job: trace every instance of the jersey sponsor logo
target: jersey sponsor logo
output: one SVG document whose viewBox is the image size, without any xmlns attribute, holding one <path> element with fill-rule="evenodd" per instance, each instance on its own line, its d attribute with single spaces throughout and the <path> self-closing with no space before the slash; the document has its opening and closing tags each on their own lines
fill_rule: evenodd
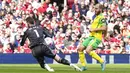
<svg viewBox="0 0 130 73">
<path fill-rule="evenodd" d="M 102 24 L 103 23 L 106 23 L 106 19 L 102 18 L 104 19 L 101 19 Z"/>
</svg>

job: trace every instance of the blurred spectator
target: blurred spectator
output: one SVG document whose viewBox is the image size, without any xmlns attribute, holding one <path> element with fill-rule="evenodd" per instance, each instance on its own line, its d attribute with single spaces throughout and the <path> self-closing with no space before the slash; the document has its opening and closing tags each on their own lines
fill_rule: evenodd
<svg viewBox="0 0 130 73">
<path fill-rule="evenodd" d="M 46 12 L 50 12 L 49 11 L 53 13 L 54 9 L 53 10 L 52 4 L 48 4 L 48 9 L 47 7 Z"/>
<path fill-rule="evenodd" d="M 115 23 L 115 26 L 113 27 L 114 35 L 116 36 L 120 34 L 120 29 L 121 25 L 120 27 L 121 19 L 119 18 L 118 17 Z"/>
<path fill-rule="evenodd" d="M 103 2 L 104 3 L 108 1 L 106 0 L 98 0 L 99 3 Z"/>
<path fill-rule="evenodd" d="M 84 2 L 81 2 L 81 13 L 80 11 L 81 15 L 80 13 L 81 17 L 82 15 L 86 16 L 87 11 L 89 10 L 89 6 L 87 4 L 86 6 Z"/>
<path fill-rule="evenodd" d="M 74 2 L 74 0 L 67 0 L 67 4 L 69 8 L 70 9 L 71 9 Z"/>
<path fill-rule="evenodd" d="M 111 43 L 111 46 L 110 50 L 111 54 L 120 54 L 122 50 L 118 44 L 117 43 L 113 43 L 112 45 Z"/>
<path fill-rule="evenodd" d="M 88 20 L 93 20 L 93 17 L 95 14 L 93 5 L 89 7 L 89 11 L 87 12 L 86 17 Z"/>
<path fill-rule="evenodd" d="M 128 29 L 126 24 L 124 24 L 122 29 L 121 32 L 122 38 L 125 38 L 129 36 L 130 34 L 128 33 L 130 33 Z"/>
<path fill-rule="evenodd" d="M 69 46 L 70 46 L 72 42 L 70 38 L 72 38 L 68 35 L 66 35 L 64 40 L 63 41 L 64 46 L 65 48 L 69 48 Z"/>
<path fill-rule="evenodd" d="M 125 51 L 129 48 L 128 38 L 130 35 L 130 4 L 129 0 L 67 0 L 67 4 L 63 9 L 61 13 L 59 11 L 59 6 L 56 2 L 50 3 L 50 0 L 45 0 L 44 4 L 38 1 L 40 0 L 0 0 L 0 53 L 31 53 L 31 52 L 28 47 L 28 42 L 22 47 L 20 47 L 19 42 L 20 39 L 24 32 L 28 26 L 27 26 L 25 21 L 26 17 L 31 16 L 35 19 L 35 24 L 40 25 L 44 28 L 45 28 L 49 29 L 53 36 L 54 43 L 56 44 L 56 48 L 54 51 L 58 53 L 61 50 L 65 52 L 66 53 L 71 53 L 76 52 L 78 43 L 79 41 L 80 40 L 80 42 L 84 40 L 83 39 L 81 40 L 79 39 L 83 38 L 87 38 L 89 34 L 89 27 L 95 17 L 94 6 L 97 3 L 101 3 L 104 7 L 103 14 L 107 22 L 108 26 L 108 31 L 107 38 L 104 38 L 103 42 L 104 46 L 99 46 L 98 50 L 94 50 L 100 54 L 123 53 L 121 54 L 129 53 Z M 69 44 L 68 48 L 63 47 L 67 44 L 63 43 L 63 39 L 66 38 L 67 40 L 67 36 L 70 36 L 69 39 L 71 43 Z M 111 45 L 111 44 L 115 44 L 116 45 Z M 64 35 L 59 35 L 62 34 Z"/>
<path fill-rule="evenodd" d="M 108 24 L 108 33 L 114 32 L 113 31 L 113 29 L 115 25 L 114 20 L 114 18 L 111 18 L 109 23 Z"/>
<path fill-rule="evenodd" d="M 76 12 L 80 13 L 81 7 L 81 6 L 78 2 L 78 0 L 74 0 L 74 5 L 73 3 L 72 8 L 73 14 Z"/>
<path fill-rule="evenodd" d="M 50 3 L 50 0 L 45 0 L 43 4 L 44 5 L 41 5 L 38 9 L 39 12 L 41 13 L 45 13 L 47 8 L 48 8 L 48 4 Z"/>
<path fill-rule="evenodd" d="M 39 0 L 35 0 L 31 3 L 32 5 L 32 6 L 34 9 L 38 9 L 40 6 Z"/>
<path fill-rule="evenodd" d="M 128 38 L 128 41 L 125 47 L 126 51 L 126 54 L 130 54 L 130 37 L 126 37 Z"/>
</svg>

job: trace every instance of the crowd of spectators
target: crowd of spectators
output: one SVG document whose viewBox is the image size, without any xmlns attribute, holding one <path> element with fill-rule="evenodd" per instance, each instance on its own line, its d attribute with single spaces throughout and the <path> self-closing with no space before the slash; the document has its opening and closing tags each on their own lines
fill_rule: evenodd
<svg viewBox="0 0 130 73">
<path fill-rule="evenodd" d="M 39 0 L 0 0 L 0 53 L 31 53 L 31 51 L 28 46 L 30 41 L 26 41 L 25 45 L 24 46 L 20 46 L 19 42 L 20 42 L 21 37 L 26 29 L 27 29 L 27 26 L 25 21 L 26 17 L 30 16 L 34 18 L 35 20 L 35 24 L 43 26 L 43 28 L 47 28 L 52 35 L 54 43 L 50 38 L 46 38 L 47 44 L 52 48 L 54 52 L 59 53 L 59 52 L 66 53 L 70 53 L 77 52 L 77 48 L 79 43 L 82 42 L 83 39 L 88 37 L 89 35 L 89 29 L 90 25 L 95 17 L 94 6 L 97 3 L 104 5 L 103 14 L 107 22 L 108 30 L 107 38 L 103 39 L 102 42 L 95 52 L 99 53 L 100 54 L 130 54 L 130 1 L 128 0 L 72 0 L 75 2 L 71 5 L 65 5 L 61 12 L 59 12 L 59 7 L 56 2 L 50 3 L 50 0 L 46 0 L 43 2 L 39 2 Z"/>
</svg>

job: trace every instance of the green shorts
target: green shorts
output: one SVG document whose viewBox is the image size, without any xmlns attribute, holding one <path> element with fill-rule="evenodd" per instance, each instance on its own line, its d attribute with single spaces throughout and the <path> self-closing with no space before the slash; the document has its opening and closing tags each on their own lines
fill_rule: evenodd
<svg viewBox="0 0 130 73">
<path fill-rule="evenodd" d="M 101 42 L 102 41 L 94 37 L 89 37 L 85 39 L 82 44 L 84 47 L 91 46 L 94 48 L 92 49 L 96 49 Z"/>
</svg>

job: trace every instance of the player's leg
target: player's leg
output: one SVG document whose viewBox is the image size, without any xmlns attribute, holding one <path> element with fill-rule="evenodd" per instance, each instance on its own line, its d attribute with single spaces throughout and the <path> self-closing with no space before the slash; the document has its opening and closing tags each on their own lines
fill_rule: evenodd
<svg viewBox="0 0 130 73">
<path fill-rule="evenodd" d="M 92 37 L 89 37 L 82 42 L 81 43 L 78 48 L 79 58 L 80 62 L 82 66 L 81 68 L 83 72 L 84 71 L 87 70 L 86 66 L 86 62 L 85 55 L 83 51 L 85 50 L 89 43 L 92 39 Z"/>
<path fill-rule="evenodd" d="M 93 49 L 96 49 L 100 43 L 101 41 L 97 39 L 94 38 L 94 39 L 89 42 L 91 43 L 89 43 L 87 48 L 86 51 L 91 57 L 95 59 L 101 64 L 102 68 L 103 71 L 105 68 L 106 61 L 103 60 L 98 54 L 93 51 Z"/>
<path fill-rule="evenodd" d="M 50 48 L 46 45 L 46 48 L 45 46 L 43 47 L 47 49 L 46 50 L 44 53 L 45 55 L 46 56 L 50 58 L 52 58 L 59 63 L 70 66 L 74 68 L 79 71 L 82 71 L 79 67 L 73 64 L 69 64 L 71 63 L 67 60 L 63 58 L 61 58 L 57 55 L 52 52 Z"/>
<path fill-rule="evenodd" d="M 87 70 L 86 65 L 86 61 L 84 51 L 83 53 L 84 48 L 81 44 L 78 49 L 79 57 L 80 62 L 82 66 L 81 68 L 83 72 L 84 71 Z"/>
<path fill-rule="evenodd" d="M 42 69 L 43 67 L 44 69 L 44 64 L 45 64 L 44 60 L 44 56 L 41 55 L 40 52 L 41 54 L 40 48 L 41 50 L 40 46 L 37 46 L 32 49 L 32 54 L 36 59 L 40 65 Z"/>
<path fill-rule="evenodd" d="M 32 53 L 34 57 L 35 57 L 39 64 L 40 64 L 41 68 L 48 70 L 46 71 L 54 72 L 54 68 L 53 70 L 48 64 L 45 64 L 44 56 L 43 53 L 45 53 L 41 50 L 41 46 L 36 46 L 38 47 L 34 47 L 32 50 Z"/>
<path fill-rule="evenodd" d="M 86 51 L 91 57 L 95 59 L 101 64 L 102 70 L 103 72 L 105 69 L 106 61 L 105 61 L 96 53 L 94 51 L 86 50 Z M 87 49 L 91 49 L 92 47 L 93 46 L 88 46 Z"/>
<path fill-rule="evenodd" d="M 41 68 L 45 69 L 50 72 L 54 72 L 54 68 L 53 70 L 48 64 L 45 64 L 44 59 L 44 57 L 36 57 L 37 60 L 41 67 Z"/>
<path fill-rule="evenodd" d="M 59 63 L 65 64 L 66 65 L 70 65 L 69 61 L 65 59 L 60 58 L 59 56 L 53 53 L 49 46 L 45 45 L 43 47 L 45 51 L 44 50 L 44 55 L 47 57 L 51 58 L 55 60 Z"/>
<path fill-rule="evenodd" d="M 39 64 L 40 64 L 41 68 L 44 68 L 45 70 L 45 66 L 44 57 L 35 57 Z"/>
<path fill-rule="evenodd" d="M 70 66 L 76 70 L 78 71 L 82 71 L 79 67 L 73 64 L 72 64 L 67 60 L 63 58 L 61 58 L 57 55 L 55 55 L 54 59 L 59 63 Z"/>
<path fill-rule="evenodd" d="M 59 63 L 66 65 L 70 65 L 70 62 L 67 60 L 63 58 L 61 58 L 57 55 L 54 56 L 56 57 L 52 58 Z"/>
<path fill-rule="evenodd" d="M 38 57 L 36 58 L 41 67 L 41 68 L 45 69 L 50 72 L 54 72 L 54 68 L 53 70 L 48 64 L 45 64 L 44 57 Z"/>
</svg>

